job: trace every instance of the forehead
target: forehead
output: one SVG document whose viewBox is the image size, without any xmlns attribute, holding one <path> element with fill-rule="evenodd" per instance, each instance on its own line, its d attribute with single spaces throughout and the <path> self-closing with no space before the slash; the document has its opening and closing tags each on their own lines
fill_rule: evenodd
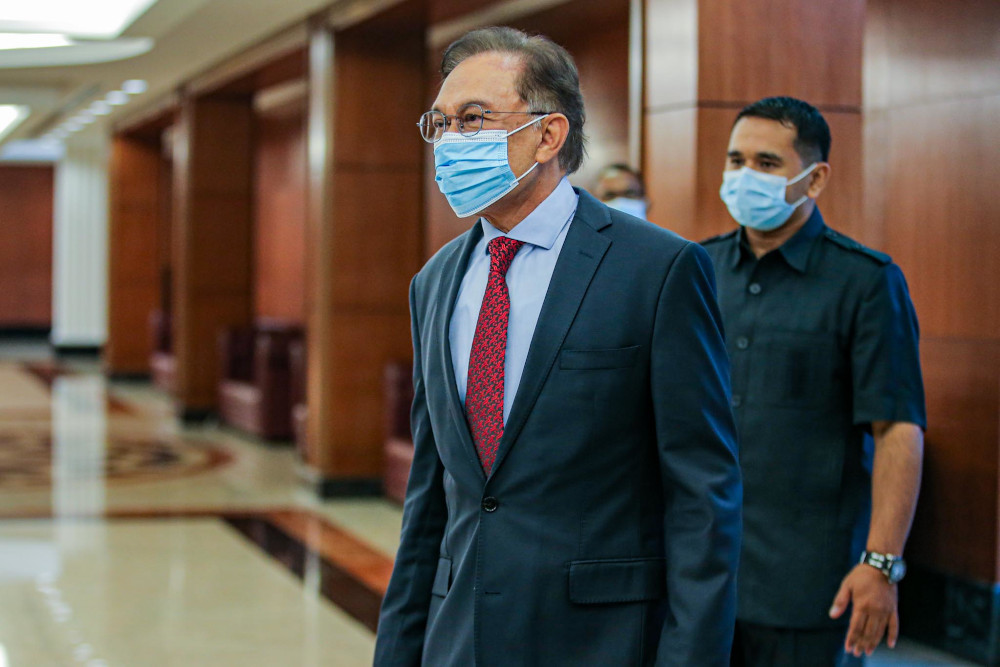
<svg viewBox="0 0 1000 667">
<path fill-rule="evenodd" d="M 433 107 L 446 113 L 453 113 L 466 103 L 475 102 L 496 110 L 519 110 L 519 105 L 523 104 L 515 89 L 515 82 L 523 66 L 521 58 L 515 55 L 496 52 L 488 52 L 472 56 L 461 62 L 444 81 Z"/>
<path fill-rule="evenodd" d="M 598 188 L 604 192 L 624 192 L 637 189 L 639 185 L 638 180 L 630 173 L 620 170 L 609 170 L 599 179 Z"/>
<path fill-rule="evenodd" d="M 744 117 L 737 122 L 732 131 L 728 151 L 738 151 L 746 155 L 764 152 L 769 152 L 784 156 L 790 155 L 795 153 L 794 143 L 797 133 L 794 127 L 787 126 L 778 121 L 755 117 Z"/>
</svg>

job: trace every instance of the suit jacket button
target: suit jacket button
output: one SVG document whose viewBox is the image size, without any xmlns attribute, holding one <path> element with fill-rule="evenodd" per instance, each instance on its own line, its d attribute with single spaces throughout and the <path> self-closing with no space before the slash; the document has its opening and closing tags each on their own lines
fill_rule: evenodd
<svg viewBox="0 0 1000 667">
<path fill-rule="evenodd" d="M 497 509 L 499 504 L 496 498 L 491 496 L 486 496 L 482 501 L 481 506 L 484 511 L 492 513 Z"/>
</svg>

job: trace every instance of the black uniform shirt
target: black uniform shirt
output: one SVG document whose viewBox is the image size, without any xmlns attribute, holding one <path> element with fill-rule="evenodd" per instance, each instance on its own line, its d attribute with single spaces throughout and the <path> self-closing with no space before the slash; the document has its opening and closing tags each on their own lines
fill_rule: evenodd
<svg viewBox="0 0 1000 667">
<path fill-rule="evenodd" d="M 866 536 L 870 502 L 870 461 L 866 463 L 866 436 L 873 421 L 906 421 L 925 427 L 925 408 L 918 352 L 918 324 L 902 272 L 887 255 L 873 251 L 825 226 L 818 207 L 803 227 L 781 247 L 757 259 L 751 251 L 742 229 L 703 242 L 713 260 L 732 371 L 732 400 L 740 441 L 740 457 L 744 478 L 744 542 L 739 581 L 738 615 L 742 620 L 783 627 L 816 627 L 831 624 L 827 613 L 842 578 L 856 562 Z"/>
</svg>

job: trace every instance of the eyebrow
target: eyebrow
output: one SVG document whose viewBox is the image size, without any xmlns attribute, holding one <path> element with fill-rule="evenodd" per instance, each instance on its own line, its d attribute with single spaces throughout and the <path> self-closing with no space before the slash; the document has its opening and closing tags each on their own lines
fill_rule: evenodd
<svg viewBox="0 0 1000 667">
<path fill-rule="evenodd" d="M 784 162 L 780 155 L 769 152 L 757 152 L 754 157 L 758 160 L 769 160 L 780 163 Z M 732 158 L 736 158 L 743 157 L 743 152 L 736 150 L 727 151 L 727 157 Z"/>
<path fill-rule="evenodd" d="M 485 110 L 490 110 L 490 104 L 485 101 L 479 100 L 468 100 L 458 107 L 459 110 L 471 104 L 477 104 Z M 436 105 L 431 108 L 432 111 L 441 111 Z"/>
</svg>

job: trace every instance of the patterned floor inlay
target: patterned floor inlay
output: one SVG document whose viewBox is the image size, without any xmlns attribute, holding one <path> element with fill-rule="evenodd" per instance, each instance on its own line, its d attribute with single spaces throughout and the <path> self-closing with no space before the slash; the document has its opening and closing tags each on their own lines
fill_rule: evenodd
<svg viewBox="0 0 1000 667">
<path fill-rule="evenodd" d="M 71 369 L 52 361 L 38 361 L 36 362 L 25 362 L 21 364 L 23 369 L 42 382 L 51 389 L 59 377 L 71 377 L 77 374 Z M 105 401 L 108 414 L 117 415 L 130 414 L 134 412 L 128 404 L 111 395 L 105 395 Z"/>
<path fill-rule="evenodd" d="M 128 481 L 149 481 L 197 474 L 227 463 L 231 457 L 226 451 L 213 445 L 186 439 L 144 436 L 109 436 L 102 442 L 79 442 L 72 438 L 57 439 L 54 445 L 52 435 L 45 430 L 2 428 L 0 432 L 0 487 L 3 491 L 51 486 L 54 477 L 100 479 L 110 483 Z"/>
</svg>

